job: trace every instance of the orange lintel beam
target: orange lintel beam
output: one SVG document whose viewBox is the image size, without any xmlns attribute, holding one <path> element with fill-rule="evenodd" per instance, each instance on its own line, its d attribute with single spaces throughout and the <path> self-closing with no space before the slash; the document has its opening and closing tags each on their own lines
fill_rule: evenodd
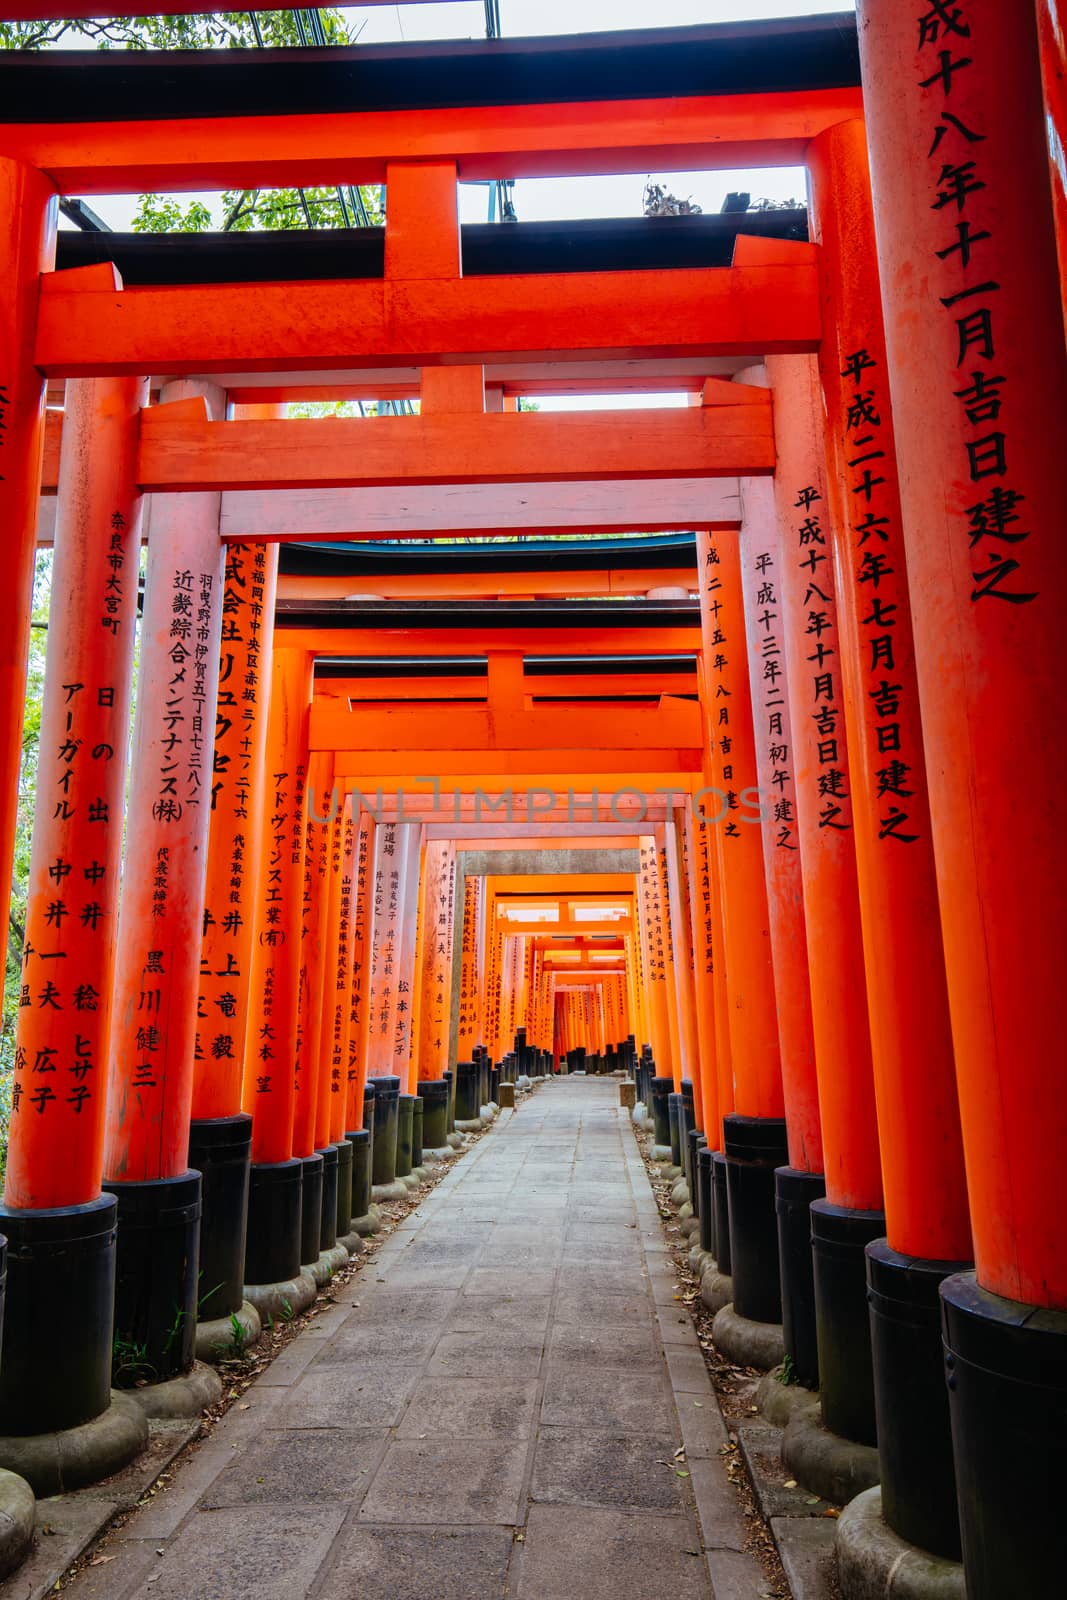
<svg viewBox="0 0 1067 1600">
<path fill-rule="evenodd" d="M 399 571 L 333 576 L 288 575 L 279 581 L 278 594 L 280 599 L 342 600 L 353 593 L 374 593 L 388 599 L 492 598 L 524 595 L 573 597 L 614 595 L 639 596 L 656 587 L 679 586 L 696 592 L 697 574 L 695 563 L 689 567 L 622 567 L 615 569 L 559 570 L 502 572 L 456 572 L 410 573 Z"/>
<path fill-rule="evenodd" d="M 701 771 L 702 746 L 687 744 L 683 746 L 638 748 L 631 746 L 592 749 L 558 746 L 535 749 L 457 751 L 439 748 L 405 748 L 396 752 L 338 750 L 338 762 L 347 780 L 359 777 L 372 788 L 380 781 L 384 786 L 398 764 L 406 772 L 434 773 L 446 780 L 462 779 L 464 788 L 487 787 L 506 777 L 509 787 L 547 786 L 549 774 L 564 798 L 570 778 L 579 774 L 603 786 L 603 792 L 648 787 L 653 778 L 658 782 Z M 620 820 L 626 819 L 620 801 Z"/>
<path fill-rule="evenodd" d="M 104 122 L 85 127 L 75 123 L 0 124 L 0 150 L 46 172 L 61 194 L 169 192 L 385 182 L 386 161 L 455 158 L 462 182 L 497 178 L 802 165 L 808 141 L 825 128 L 862 115 L 861 91 L 857 86 L 825 90 L 638 100 L 307 115 Z"/>
<path fill-rule="evenodd" d="M 315 701 L 311 709 L 309 749 L 380 752 L 408 748 L 451 751 L 538 750 L 548 747 L 594 750 L 607 737 L 617 746 L 640 752 L 652 744 L 702 747 L 703 731 L 701 710 L 697 702 L 665 697 L 660 704 L 649 706 L 626 705 L 617 719 L 605 718 L 606 706 L 560 704 L 524 710 L 496 710 L 487 706 L 451 705 L 444 716 L 440 707 L 394 705 L 382 710 L 359 707 L 351 711 L 335 702 Z"/>
<path fill-rule="evenodd" d="M 784 261 L 721 268 L 530 275 L 402 281 L 368 280 L 113 288 L 108 268 L 87 267 L 43 275 L 34 362 L 47 376 L 160 372 L 178 375 L 241 368 L 251 371 L 313 370 L 376 361 L 386 365 L 433 364 L 451 355 L 482 361 L 511 352 L 576 360 L 593 352 L 728 355 L 809 352 L 820 342 L 816 247 L 795 242 Z"/>
<path fill-rule="evenodd" d="M 316 685 L 316 698 L 324 702 L 337 700 L 358 702 L 360 710 L 388 709 L 382 702 L 477 700 L 485 697 L 486 679 L 469 677 L 423 678 L 406 676 L 401 678 L 372 678 L 326 679 Z M 527 678 L 525 682 L 525 698 L 570 696 L 580 700 L 638 696 L 655 697 L 695 693 L 698 686 L 695 669 L 685 673 L 610 675 L 561 675 Z M 614 712 L 625 714 L 620 706 Z"/>
<path fill-rule="evenodd" d="M 775 461 L 770 391 L 751 390 L 766 397 L 762 404 L 661 410 L 556 414 L 438 414 L 413 417 L 210 421 L 198 401 L 148 408 L 142 417 L 137 479 L 145 490 L 206 490 L 418 483 L 426 484 L 754 475 L 772 473 Z"/>
<path fill-rule="evenodd" d="M 493 627 L 491 615 L 474 628 L 411 628 L 275 627 L 276 645 L 287 648 L 304 649 L 317 658 L 361 656 L 383 657 L 482 656 L 489 638 L 508 640 L 509 634 L 528 656 L 591 655 L 632 655 L 693 653 L 701 650 L 700 624 L 690 617 L 679 617 L 677 625 L 617 627 L 524 628 Z"/>
</svg>

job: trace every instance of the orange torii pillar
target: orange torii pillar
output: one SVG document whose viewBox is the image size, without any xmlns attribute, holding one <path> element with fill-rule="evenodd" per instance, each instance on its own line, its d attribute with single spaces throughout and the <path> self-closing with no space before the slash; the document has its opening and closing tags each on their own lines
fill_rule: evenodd
<svg viewBox="0 0 1067 1600">
<path fill-rule="evenodd" d="M 253 1117 L 245 1293 L 259 1311 L 278 1316 L 287 1301 L 296 1310 L 312 1301 L 316 1289 L 312 1279 L 300 1274 L 303 1165 L 293 1154 L 296 1050 L 299 1014 L 309 710 L 312 690 L 312 662 L 306 651 L 276 646 L 273 651 L 263 784 L 261 840 L 254 904 L 252 980 L 246 1035 L 243 1104 Z"/>
<path fill-rule="evenodd" d="M 353 836 L 352 893 L 351 919 L 346 963 L 350 976 L 350 1007 L 347 1040 L 346 1140 L 352 1145 L 352 1230 L 361 1236 L 376 1230 L 371 1213 L 373 1117 L 373 1088 L 368 1095 L 366 1040 L 369 993 L 371 879 L 374 854 L 374 820 L 353 795 L 345 801 L 352 809 L 350 824 Z"/>
<path fill-rule="evenodd" d="M 671 1147 L 670 1096 L 676 1091 L 676 1079 L 671 1047 L 666 994 L 666 971 L 658 848 L 654 833 L 639 838 L 638 910 L 652 1059 L 655 1072 L 650 1081 L 650 1109 L 653 1121 L 654 1159 L 667 1160 L 674 1154 Z"/>
<path fill-rule="evenodd" d="M 469 1062 L 485 1033 L 483 1017 L 483 996 L 480 978 L 483 940 L 485 885 L 484 878 L 468 876 L 464 878 L 459 983 L 457 1006 L 457 1038 L 456 1061 Z M 454 1065 L 447 1075 L 450 1082 L 449 1132 L 454 1128 L 456 1078 Z"/>
<path fill-rule="evenodd" d="M 327 1279 L 327 1262 L 319 1263 L 323 1250 L 323 1233 L 332 1230 L 336 1213 L 337 1150 L 332 1146 L 320 1146 L 324 1120 L 320 1079 L 326 962 L 326 936 L 329 911 L 329 867 L 332 824 L 339 808 L 333 789 L 332 757 L 318 750 L 309 755 L 301 929 L 300 1006 L 296 1056 L 293 1155 L 301 1161 L 303 1189 L 302 1206 L 301 1264 Z"/>
<path fill-rule="evenodd" d="M 418 1094 L 422 1102 L 422 1142 L 424 1150 L 437 1155 L 447 1147 L 449 1099 L 448 1067 L 455 918 L 456 852 L 454 841 L 430 839 L 425 845 L 420 957 L 416 964 L 416 978 L 421 987 L 416 1057 Z"/>
<path fill-rule="evenodd" d="M 753 1321 L 780 1322 L 781 1298 L 773 1170 L 787 1164 L 788 1156 L 760 815 L 761 810 L 746 640 L 738 538 L 701 532 L 696 536 L 702 636 L 702 687 L 707 719 L 711 809 L 702 807 L 712 826 L 720 882 L 735 1110 L 723 1116 L 733 1305 L 738 1315 Z"/>
<path fill-rule="evenodd" d="M 939 1328 L 938 1286 L 944 1277 L 970 1263 L 972 1252 L 916 667 L 872 214 L 864 125 L 852 121 L 819 136 L 809 148 L 813 218 L 819 240 L 825 329 L 819 357 L 828 455 L 827 485 L 842 646 L 842 672 L 851 767 L 857 867 L 884 1192 L 886 1242 L 876 1218 L 847 1217 L 825 1200 L 812 1207 L 813 1244 L 820 1298 L 839 1292 L 846 1307 L 870 1291 L 874 1386 L 867 1432 L 851 1434 L 873 1444 L 877 1414 L 885 1514 L 895 1532 L 941 1557 L 959 1557 L 958 1521 Z M 845 1279 L 852 1253 L 853 1288 Z"/>
<path fill-rule="evenodd" d="M 690 919 L 690 939 L 694 962 L 694 979 L 700 1059 L 699 1070 L 704 1118 L 702 1125 L 710 1152 L 721 1145 L 721 1124 L 717 1067 L 717 1042 L 714 979 L 716 949 L 713 932 L 711 857 L 707 828 L 695 815 L 688 799 L 684 811 L 679 813 L 679 827 L 686 870 Z"/>
<path fill-rule="evenodd" d="M 199 1286 L 200 1174 L 188 1166 L 189 1139 L 222 614 L 224 549 L 219 540 L 219 494 L 206 492 L 156 497 L 149 544 L 116 966 L 105 1159 L 107 1186 L 118 1198 L 116 1348 L 134 1349 L 154 1382 L 187 1371 L 193 1362 Z M 225 395 L 211 384 L 176 382 L 163 388 L 165 402 L 201 396 L 216 419 L 225 412 Z"/>
<path fill-rule="evenodd" d="M 829 1204 L 844 1214 L 880 1214 L 883 1196 L 855 850 L 852 792 L 830 518 L 827 508 L 825 445 L 817 367 L 813 357 L 768 358 L 777 421 L 778 460 L 774 484 L 778 526 L 777 593 L 784 615 L 793 781 L 800 850 L 806 943 L 826 1195 Z M 845 1433 L 870 1412 L 871 1361 L 864 1300 L 861 1296 L 848 1319 L 838 1313 L 817 1321 L 824 1410 L 838 1433 Z M 810 1221 L 802 1230 L 810 1243 Z"/>
<path fill-rule="evenodd" d="M 1067 748 L 1057 732 L 1065 717 L 1061 609 L 1065 568 L 1061 479 L 1067 382 L 1034 8 L 1004 0 L 959 0 L 922 18 L 882 0 L 862 0 L 860 32 L 892 397 L 894 401 L 918 672 L 930 772 L 930 802 L 976 1266 L 940 1285 L 967 1588 L 970 1599 L 1051 1592 L 1062 1583 L 1063 1430 L 1067 1411 L 1067 1250 L 1064 1246 L 1062 1188 L 1067 1146 L 1061 990 L 1067 958 L 1067 862 L 1062 839 L 1062 797 L 1067 787 Z"/>
<path fill-rule="evenodd" d="M 7 954 L 7 925 L 22 753 L 23 721 L 45 423 L 45 382 L 32 361 L 40 276 L 54 267 L 57 203 L 52 185 L 43 173 L 6 157 L 0 157 L 0 259 L 5 290 L 0 315 L 0 521 L 9 553 L 0 595 L 0 905 L 6 909 L 0 939 L 0 963 Z"/>
<path fill-rule="evenodd" d="M 278 547 L 261 544 L 230 547 L 225 561 L 211 801 L 190 1130 L 189 1165 L 203 1174 L 197 1350 L 209 1357 L 217 1345 L 232 1345 L 231 1315 L 239 1316 L 248 1339 L 258 1337 L 258 1315 L 244 1301 L 245 1259 L 252 1118 L 241 1109 L 253 950 L 253 910 L 262 843 L 264 770 Z"/>
<path fill-rule="evenodd" d="M 401 1082 L 394 1070 L 395 1030 L 409 825 L 386 820 L 376 825 L 370 903 L 370 967 L 365 1048 L 367 1078 L 374 1083 L 373 1185 L 383 1190 L 397 1184 L 398 1125 Z"/>
<path fill-rule="evenodd" d="M 693 1123 L 693 1084 L 686 1074 L 688 1063 L 684 1050 L 674 945 L 669 886 L 669 871 L 666 826 L 658 822 L 655 826 L 656 854 L 662 946 L 665 978 L 664 991 L 673 1075 L 673 1097 L 667 1099 L 673 1162 L 684 1174 L 687 1127 Z"/>
<path fill-rule="evenodd" d="M 39 746 L 39 767 L 17 1023 L 6 1180 L 0 1225 L 14 1246 L 7 1269 L 3 1363 L 0 1369 L 0 1429 L 7 1438 L 5 1464 L 30 1475 L 38 1492 L 53 1493 L 110 1474 L 142 1448 L 146 1427 L 135 1406 L 111 1406 L 116 1200 L 101 1191 L 112 992 L 140 545 L 141 497 L 135 486 L 135 453 L 146 384 L 132 378 L 69 380 L 60 475 L 48 647 Z M 11 1436 L 50 1433 L 59 1474 L 44 1482 L 13 1453 Z M 112 1455 L 67 1454 L 66 1432 L 105 1416 L 115 1444 Z M 70 1347 L 69 1328 L 77 1329 L 76 1352 Z"/>
<path fill-rule="evenodd" d="M 658 825 L 657 832 L 662 839 L 660 850 L 671 967 L 671 988 L 677 1020 L 680 1081 L 677 1108 L 681 1164 L 692 1202 L 696 1190 L 695 1143 L 697 1133 L 703 1129 L 703 1110 L 697 1066 L 698 1050 L 691 955 L 688 926 L 687 886 L 683 883 L 677 827 L 674 820 Z"/>
<path fill-rule="evenodd" d="M 414 1053 L 413 1025 L 417 1014 L 417 987 L 415 971 L 423 831 L 420 823 L 405 823 L 401 835 L 404 852 L 404 874 L 396 957 L 396 992 L 391 1031 L 392 1068 L 400 1083 L 401 1091 L 398 1102 L 398 1139 L 396 1177 L 406 1181 L 423 1176 L 415 1171 L 415 1132 L 417 1115 L 422 1111 L 416 1091 L 417 1075 Z"/>
<path fill-rule="evenodd" d="M 761 806 L 761 822 L 789 1160 L 775 1171 L 774 1184 L 778 1232 L 784 1345 L 798 1381 L 815 1388 L 819 1374 L 810 1214 L 811 1201 L 824 1198 L 825 1190 L 805 923 L 799 825 L 797 821 L 793 741 L 787 691 L 786 620 L 780 582 L 782 563 L 774 485 L 769 479 L 741 479 L 742 513 L 740 551 Z M 819 654 L 819 641 L 811 640 L 812 653 Z"/>
<path fill-rule="evenodd" d="M 351 1234 L 353 1146 L 346 1136 L 349 1031 L 351 1024 L 351 927 L 356 837 L 352 819 L 352 795 L 330 801 L 337 811 L 330 825 L 329 892 L 323 996 L 324 1019 L 320 1043 L 320 1082 L 323 1098 L 323 1145 L 333 1146 L 337 1153 L 337 1175 L 333 1227 L 334 1241 L 342 1243 L 351 1255 L 361 1248 Z M 327 1239 L 329 1231 L 324 1207 L 322 1236 Z"/>
</svg>

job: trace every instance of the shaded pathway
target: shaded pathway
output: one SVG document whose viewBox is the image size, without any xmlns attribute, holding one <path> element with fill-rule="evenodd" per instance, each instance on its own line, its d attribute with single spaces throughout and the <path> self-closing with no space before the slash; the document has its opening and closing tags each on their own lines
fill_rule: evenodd
<svg viewBox="0 0 1067 1600">
<path fill-rule="evenodd" d="M 765 1589 L 755 1562 L 740 1554 L 744 1529 L 717 1453 L 724 1431 L 690 1319 L 676 1299 L 658 1212 L 614 1081 L 577 1078 L 547 1084 L 459 1163 L 330 1307 L 255 1383 L 158 1499 L 133 1517 L 108 1548 L 106 1563 L 82 1572 L 66 1591 L 77 1600 L 495 1600 L 644 1600 L 659 1592 L 678 1600 L 746 1600 Z"/>
</svg>

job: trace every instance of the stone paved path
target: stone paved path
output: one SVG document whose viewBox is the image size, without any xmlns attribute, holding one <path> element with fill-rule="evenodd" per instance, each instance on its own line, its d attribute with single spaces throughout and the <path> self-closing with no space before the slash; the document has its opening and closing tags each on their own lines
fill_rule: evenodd
<svg viewBox="0 0 1067 1600">
<path fill-rule="evenodd" d="M 99 1567 L 86 1569 L 67 1590 L 74 1600 L 650 1600 L 752 1600 L 767 1588 L 742 1546 L 743 1528 L 717 1452 L 724 1432 L 690 1320 L 678 1301 L 653 1197 L 613 1081 L 573 1078 L 547 1084 L 464 1157 L 324 1315 L 288 1347 L 153 1503 L 133 1516 Z"/>
</svg>

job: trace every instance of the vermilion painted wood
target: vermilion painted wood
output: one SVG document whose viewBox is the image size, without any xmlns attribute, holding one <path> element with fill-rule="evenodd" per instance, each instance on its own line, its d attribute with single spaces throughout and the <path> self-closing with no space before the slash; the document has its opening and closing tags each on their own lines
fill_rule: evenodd
<svg viewBox="0 0 1067 1600">
<path fill-rule="evenodd" d="M 224 570 L 224 621 L 218 673 L 219 679 L 205 899 L 196 1060 L 194 1066 L 192 1117 L 202 1119 L 234 1116 L 241 1108 L 251 979 L 254 895 L 262 844 L 265 751 L 278 557 L 277 548 L 258 544 L 228 552 Z"/>
<path fill-rule="evenodd" d="M 70 442 L 59 494 L 60 543 L 53 568 L 49 642 L 40 729 L 38 779 L 17 1021 L 5 1204 L 36 1209 L 84 1204 L 96 1198 L 101 1185 L 131 687 L 136 623 L 140 504 L 133 477 L 137 420 L 146 385 L 135 379 L 104 379 L 72 385 L 68 399 Z"/>
<path fill-rule="evenodd" d="M 851 1209 L 879 1209 L 883 1199 L 855 853 L 850 755 L 845 721 L 833 561 L 817 559 L 832 550 L 827 503 L 823 409 L 814 357 L 771 358 L 768 365 L 783 442 L 774 489 L 781 537 L 780 593 L 786 622 L 787 680 L 791 714 L 793 766 L 802 861 L 805 922 L 825 1176 L 830 1202 Z M 847 792 L 841 796 L 820 792 L 820 777 Z M 820 637 L 827 653 L 820 662 L 813 638 Z"/>
<path fill-rule="evenodd" d="M 117 947 L 105 1169 L 109 1181 L 172 1179 L 187 1170 L 209 823 L 219 656 L 223 614 L 223 549 L 218 540 L 218 496 L 210 493 L 175 498 L 157 519 L 146 574 L 122 894 Z M 179 381 L 166 389 L 180 405 L 190 386 Z M 211 388 L 208 403 L 221 410 L 225 396 Z"/>
<path fill-rule="evenodd" d="M 705 687 L 711 784 L 717 789 L 702 808 L 710 824 L 719 867 L 735 1110 L 745 1116 L 780 1117 L 784 1114 L 779 1045 L 768 924 L 767 895 L 758 812 L 758 787 L 738 544 L 733 539 L 698 533 Z"/>
<path fill-rule="evenodd" d="M 367 1070 L 366 1039 L 369 998 L 369 968 L 372 865 L 374 856 L 374 836 L 376 824 L 366 811 L 359 811 L 357 802 L 353 799 L 345 801 L 352 807 L 355 836 L 355 859 L 353 873 L 353 901 L 349 966 L 351 973 L 350 1009 L 348 1044 L 348 1088 L 345 1132 L 357 1131 L 363 1127 L 364 1090 Z"/>
<path fill-rule="evenodd" d="M 327 700 L 314 702 L 310 726 L 311 748 L 334 751 L 381 751 L 413 748 L 454 753 L 465 750 L 502 752 L 552 747 L 590 750 L 610 734 L 635 750 L 648 747 L 653 739 L 661 746 L 701 746 L 700 708 L 693 702 L 665 696 L 659 705 L 620 705 L 613 709 L 622 726 L 605 728 L 605 718 L 613 716 L 611 706 L 583 705 L 541 705 L 529 710 L 503 712 L 477 705 L 453 705 L 443 719 L 440 707 L 395 704 L 382 711 L 362 705 L 352 709 Z"/>
<path fill-rule="evenodd" d="M 0 300 L 0 387 L 3 429 L 0 453 L 0 519 L 9 553 L 0 599 L 0 905 L 8 906 L 15 835 L 34 563 L 33 535 L 44 438 L 44 389 L 32 358 L 37 276 L 54 263 L 55 203 L 53 186 L 43 175 L 3 156 L 0 161 L 0 266 L 6 290 Z M 5 956 L 8 929 L 6 918 L 0 931 L 0 956 Z"/>
<path fill-rule="evenodd" d="M 891 4 L 862 0 L 861 13 L 873 183 L 880 221 L 878 238 L 917 662 L 930 775 L 930 800 L 978 1276 L 985 1289 L 1027 1303 L 1067 1309 L 1067 1252 L 1063 1251 L 1061 1187 L 1067 1148 L 1067 1097 L 1050 1061 L 1061 1061 L 1067 863 L 1060 838 L 1067 749 L 1049 730 L 1062 724 L 1065 707 L 1061 672 L 1064 553 L 1061 477 L 1067 378 L 1034 9 L 997 4 L 969 8 L 968 69 L 954 73 L 951 95 L 918 87 L 939 68 L 939 45 L 919 49 L 915 23 Z M 952 169 L 972 159 L 983 188 L 966 194 L 964 216 L 976 241 L 969 267 L 958 251 L 936 255 L 959 241 L 956 203 L 935 207 L 940 192 L 952 192 Z M 972 423 L 958 392 L 970 390 L 976 369 L 998 379 L 1002 401 L 997 417 Z M 967 447 L 1002 433 L 1006 471 L 997 475 L 997 438 L 976 482 Z M 997 487 L 1023 497 L 1010 505 L 1020 519 L 999 531 L 990 498 Z M 941 113 L 944 107 L 983 143 L 971 145 Z M 945 307 L 944 303 L 978 284 L 999 286 Z M 924 159 L 941 126 L 949 127 L 932 161 Z M 983 346 L 983 311 L 988 312 L 991 346 Z M 960 352 L 961 338 L 976 335 L 980 343 Z"/>
<path fill-rule="evenodd" d="M 677 477 L 673 479 L 582 482 L 574 480 L 564 486 L 543 482 L 453 484 L 444 496 L 435 488 L 418 485 L 346 488 L 230 491 L 223 496 L 222 527 L 226 540 L 249 539 L 260 540 L 366 539 L 529 532 L 660 532 L 703 527 L 735 528 L 740 514 L 736 484 L 732 478 Z M 649 587 L 658 579 L 648 570 Z"/>
<path fill-rule="evenodd" d="M 142 421 L 138 477 L 144 490 L 382 486 L 401 483 L 443 485 L 477 483 L 754 475 L 774 470 L 773 428 L 769 398 L 763 405 L 715 406 L 688 409 L 566 414 L 436 414 L 402 417 L 210 423 L 194 404 L 184 408 L 182 416 L 168 416 L 166 407 L 149 408 Z"/>
<path fill-rule="evenodd" d="M 344 798 L 339 805 L 331 851 L 331 905 L 327 939 L 327 967 L 324 988 L 325 1015 L 323 1069 L 328 1071 L 330 1096 L 329 1143 L 338 1143 L 345 1135 L 347 1124 L 349 1042 L 351 1022 L 351 995 L 352 973 L 350 954 L 353 904 L 353 876 L 356 859 L 357 832 L 353 821 L 351 798 Z M 328 1034 L 328 1056 L 325 1042 Z"/>
<path fill-rule="evenodd" d="M 65 376 L 146 370 L 180 374 L 238 369 L 274 372 L 366 364 L 435 364 L 450 356 L 477 362 L 506 353 L 551 352 L 556 359 L 574 359 L 611 351 L 622 357 L 655 354 L 755 355 L 812 350 L 820 337 L 815 247 L 796 243 L 778 248 L 776 262 L 669 271 L 518 275 L 490 278 L 229 285 L 115 289 L 99 268 L 80 268 L 43 276 L 34 360 L 46 376 Z"/>
<path fill-rule="evenodd" d="M 458 161 L 460 181 L 475 182 L 499 178 L 663 171 L 803 164 L 807 142 L 821 130 L 860 113 L 862 102 L 858 86 L 842 89 L 625 101 L 335 114 L 94 123 L 90 129 L 64 124 L 0 124 L 0 146 L 11 158 L 47 171 L 59 192 L 79 195 L 383 183 L 389 161 L 446 159 Z"/>
<path fill-rule="evenodd" d="M 940 1260 L 970 1260 L 972 1252 L 952 1041 L 900 499 L 864 125 L 853 121 L 815 140 L 809 157 L 817 230 L 822 243 L 828 331 L 819 358 L 826 422 L 827 470 L 851 772 L 857 868 L 887 1229 L 890 1245 L 905 1254 Z M 870 467 L 882 483 L 868 494 L 856 493 Z M 856 375 L 851 363 L 859 350 L 871 364 Z M 888 715 L 883 696 L 888 681 L 893 705 Z M 916 397 L 899 397 L 908 411 Z"/>
<path fill-rule="evenodd" d="M 252 993 L 258 997 L 258 1007 L 250 1009 L 246 1046 L 243 1109 L 253 1115 L 252 1160 L 265 1163 L 288 1161 L 293 1154 L 294 1070 L 300 999 L 300 946 L 305 838 L 304 808 L 307 773 L 307 716 L 311 695 L 311 658 L 304 652 L 276 643 L 272 660 L 263 806 L 263 834 L 254 910 Z"/>
<path fill-rule="evenodd" d="M 293 1155 L 304 1158 L 312 1155 L 318 1146 L 323 1120 L 323 1103 L 320 1088 L 321 1050 L 329 895 L 328 886 L 331 824 L 323 819 L 329 816 L 333 766 L 332 758 L 326 753 L 313 751 L 309 753 L 300 952 L 300 1014 L 295 1061 L 295 1087 Z"/>
<path fill-rule="evenodd" d="M 784 611 L 781 590 L 783 563 L 773 483 L 742 479 L 743 517 L 739 540 L 753 718 L 756 769 L 763 800 L 760 828 L 764 863 L 790 1165 L 802 1171 L 822 1172 L 822 1152 L 801 866 L 801 842 L 797 824 L 792 729 L 788 701 Z M 811 638 L 808 653 L 817 645 Z"/>
</svg>

